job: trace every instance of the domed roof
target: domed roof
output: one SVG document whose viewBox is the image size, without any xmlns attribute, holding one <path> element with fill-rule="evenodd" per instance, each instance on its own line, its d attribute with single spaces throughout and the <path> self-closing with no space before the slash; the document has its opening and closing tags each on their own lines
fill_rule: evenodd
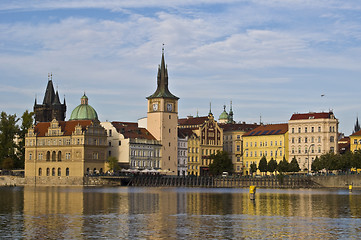
<svg viewBox="0 0 361 240">
<path fill-rule="evenodd" d="M 76 107 L 72 112 L 69 120 L 98 120 L 98 116 L 97 113 L 94 108 L 89 105 L 88 104 L 88 99 L 85 93 L 84 94 L 81 98 L 81 104 Z"/>
<path fill-rule="evenodd" d="M 219 117 L 219 120 L 228 120 L 228 116 L 229 117 L 225 109 L 227 107 L 225 106 L 224 105 L 224 110 Z"/>
</svg>

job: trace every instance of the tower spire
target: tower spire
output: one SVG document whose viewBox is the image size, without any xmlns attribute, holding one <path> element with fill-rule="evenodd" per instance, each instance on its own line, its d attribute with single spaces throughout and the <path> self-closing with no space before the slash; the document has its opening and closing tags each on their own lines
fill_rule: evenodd
<svg viewBox="0 0 361 240">
<path fill-rule="evenodd" d="M 163 98 L 180 99 L 174 95 L 169 91 L 168 86 L 168 74 L 167 67 L 165 63 L 164 50 L 164 45 L 163 43 L 162 51 L 162 55 L 160 67 L 159 65 L 158 67 L 157 83 L 157 87 L 156 91 L 150 96 L 146 98 L 148 99 L 157 98 Z"/>
</svg>

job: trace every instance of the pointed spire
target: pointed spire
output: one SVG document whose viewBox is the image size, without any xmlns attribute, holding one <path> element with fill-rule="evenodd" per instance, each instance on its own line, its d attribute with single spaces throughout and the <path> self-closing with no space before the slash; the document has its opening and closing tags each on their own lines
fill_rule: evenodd
<svg viewBox="0 0 361 240">
<path fill-rule="evenodd" d="M 53 104 L 61 104 L 60 102 L 59 93 L 58 95 L 58 91 L 57 89 L 56 93 Z"/>
<path fill-rule="evenodd" d="M 209 114 L 207 115 L 213 115 L 211 109 L 211 103 L 210 101 L 210 105 Z"/>
<path fill-rule="evenodd" d="M 64 101 L 63 105 L 65 106 L 66 104 L 65 97 L 65 93 L 64 96 Z"/>
<path fill-rule="evenodd" d="M 355 124 L 353 133 L 355 133 L 359 131 L 360 131 L 361 127 L 360 129 L 360 126 L 358 119 L 358 116 L 356 119 L 356 123 Z"/>
<path fill-rule="evenodd" d="M 229 123 L 233 123 L 234 122 L 233 117 L 232 103 L 232 99 L 230 102 L 230 111 L 228 115 L 229 119 L 228 120 Z"/>
<path fill-rule="evenodd" d="M 48 74 L 48 82 L 44 98 L 43 103 L 43 104 L 47 105 L 51 105 L 53 103 L 55 96 L 55 95 L 52 79 L 52 75 Z"/>
<path fill-rule="evenodd" d="M 159 98 L 159 97 L 163 98 L 167 98 L 180 99 L 174 95 L 169 91 L 168 86 L 168 74 L 167 67 L 165 63 L 164 52 L 164 45 L 163 43 L 162 53 L 161 64 L 162 65 L 158 66 L 157 83 L 157 88 L 155 92 L 155 93 L 148 97 L 146 98 L 148 99 L 155 98 Z"/>
</svg>

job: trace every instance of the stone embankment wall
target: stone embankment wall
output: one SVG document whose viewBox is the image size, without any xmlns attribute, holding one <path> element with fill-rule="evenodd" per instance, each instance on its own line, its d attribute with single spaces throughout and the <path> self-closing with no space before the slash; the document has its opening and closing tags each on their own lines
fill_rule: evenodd
<svg viewBox="0 0 361 240">
<path fill-rule="evenodd" d="M 15 176 L 11 176 L 3 175 L 5 176 L 0 176 L 0 186 L 21 186 L 25 184 L 25 179 L 23 177 Z"/>
<path fill-rule="evenodd" d="M 311 179 L 321 187 L 332 188 L 348 188 L 349 185 L 353 185 L 353 188 L 360 189 L 361 189 L 361 174 L 351 174 L 347 175 L 343 175 L 325 176 L 315 176 Z"/>
</svg>

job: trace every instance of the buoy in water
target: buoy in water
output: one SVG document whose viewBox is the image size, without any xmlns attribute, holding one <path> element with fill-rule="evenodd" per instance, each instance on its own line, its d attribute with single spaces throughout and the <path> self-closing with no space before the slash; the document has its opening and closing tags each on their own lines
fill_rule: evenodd
<svg viewBox="0 0 361 240">
<path fill-rule="evenodd" d="M 250 196 L 250 200 L 255 200 L 256 186 L 252 185 L 251 185 L 249 190 Z"/>
</svg>

